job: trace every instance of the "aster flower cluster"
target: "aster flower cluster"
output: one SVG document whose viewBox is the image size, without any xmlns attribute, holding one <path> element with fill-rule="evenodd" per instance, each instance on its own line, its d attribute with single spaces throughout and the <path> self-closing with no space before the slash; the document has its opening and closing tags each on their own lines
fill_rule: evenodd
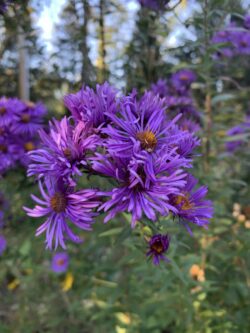
<svg viewBox="0 0 250 333">
<path fill-rule="evenodd" d="M 139 0 L 139 4 L 140 3 L 142 7 L 146 7 L 150 9 L 150 10 L 157 11 L 161 11 L 165 9 L 167 9 L 168 3 L 171 1 L 169 0 Z"/>
<path fill-rule="evenodd" d="M 45 222 L 37 229 L 37 235 L 46 232 L 46 245 L 50 249 L 60 246 L 65 249 L 67 239 L 77 243 L 82 241 L 76 229 L 90 231 L 95 217 L 105 212 L 104 222 L 106 223 L 122 213 L 130 213 L 132 228 L 146 220 L 152 223 L 158 221 L 160 216 L 173 216 L 184 224 L 188 229 L 190 224 L 206 227 L 212 215 L 212 203 L 204 198 L 208 189 L 203 186 L 196 189 L 197 180 L 187 172 L 192 166 L 194 154 L 192 150 L 200 144 L 195 135 L 179 125 L 182 114 L 174 115 L 171 119 L 166 112 L 166 104 L 163 98 L 148 91 L 140 99 L 134 89 L 130 95 L 119 95 L 113 87 L 106 83 L 97 86 L 95 90 L 84 86 L 78 93 L 65 96 L 65 104 L 71 113 L 71 117 L 51 122 L 49 134 L 40 129 L 42 147 L 29 153 L 31 161 L 27 174 L 38 178 L 42 199 L 32 195 L 32 197 L 37 204 L 34 209 L 24 208 L 30 217 L 46 217 Z M 157 265 L 169 248 L 170 236 L 158 234 L 149 241 L 149 255 Z M 93 174 L 111 181 L 109 190 L 98 188 L 79 188 L 79 179 Z"/>
<path fill-rule="evenodd" d="M 243 55 L 250 55 L 250 15 L 245 15 L 243 23 L 242 21 L 242 26 L 236 26 L 235 23 L 231 23 L 229 26 L 222 30 L 215 33 L 211 40 L 212 44 L 224 44 L 223 47 L 222 45 L 214 56 L 215 59 L 231 58 L 236 56 Z"/>
<path fill-rule="evenodd" d="M 35 104 L 28 102 L 24 102 L 16 98 L 8 98 L 2 97 L 0 100 L 0 175 L 1 175 L 10 169 L 14 167 L 19 163 L 25 167 L 28 163 L 28 157 L 27 153 L 37 147 L 39 141 L 36 135 L 38 130 L 42 128 L 43 118 L 47 111 L 41 103 Z"/>
<path fill-rule="evenodd" d="M 201 117 L 199 112 L 196 108 L 192 97 L 191 88 L 192 83 L 196 80 L 196 74 L 192 70 L 186 69 L 182 69 L 174 73 L 173 73 L 169 79 L 159 79 L 157 82 L 152 84 L 150 89 L 155 95 L 159 95 L 159 97 L 163 98 L 165 104 L 167 108 L 167 112 L 170 117 L 181 113 L 182 117 L 178 125 L 184 129 L 189 130 L 192 134 L 200 130 L 200 123 Z"/>
<path fill-rule="evenodd" d="M 236 137 L 250 135 L 250 115 L 246 116 L 244 121 L 238 125 L 237 125 L 233 127 L 227 131 L 227 137 L 233 140 L 226 142 L 226 149 L 229 153 L 233 153 L 244 146 L 245 142 L 242 138 L 235 139 L 238 138 Z"/>
</svg>

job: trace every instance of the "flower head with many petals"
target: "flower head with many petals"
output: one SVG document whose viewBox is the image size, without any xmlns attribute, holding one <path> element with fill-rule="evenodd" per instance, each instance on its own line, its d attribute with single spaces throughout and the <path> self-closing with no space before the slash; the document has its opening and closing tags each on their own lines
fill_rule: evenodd
<svg viewBox="0 0 250 333">
<path fill-rule="evenodd" d="M 213 214 L 213 209 L 212 204 L 210 200 L 203 200 L 207 193 L 207 186 L 202 186 L 196 190 L 194 189 L 196 186 L 198 181 L 192 176 L 188 175 L 186 184 L 179 195 L 171 195 L 171 204 L 179 211 L 175 215 L 182 219 L 184 223 L 191 222 L 199 226 L 207 226 L 208 223 Z"/>
<path fill-rule="evenodd" d="M 151 257 L 153 259 L 153 263 L 156 265 L 157 265 L 161 262 L 159 261 L 162 260 L 166 262 L 169 262 L 169 259 L 163 255 L 168 251 L 168 250 L 170 243 L 170 237 L 167 235 L 158 234 L 153 236 L 152 236 L 148 243 L 149 249 L 148 253 L 147 251 L 147 256 Z"/>
<path fill-rule="evenodd" d="M 64 250 L 66 247 L 65 238 L 77 243 L 81 242 L 81 238 L 74 234 L 69 225 L 77 227 L 84 230 L 90 231 L 94 216 L 97 214 L 92 211 L 100 204 L 96 196 L 98 191 L 89 189 L 73 192 L 70 188 L 66 188 L 60 181 L 56 182 L 50 178 L 46 178 L 45 183 L 48 192 L 46 193 L 40 181 L 39 186 L 43 199 L 40 199 L 33 194 L 32 198 L 37 204 L 34 209 L 23 207 L 29 216 L 34 217 L 40 217 L 47 216 L 46 220 L 37 230 L 36 236 L 46 232 L 46 245 L 48 249 L 57 248 L 59 244 Z"/>
<path fill-rule="evenodd" d="M 69 120 L 65 116 L 60 122 L 55 120 L 50 125 L 50 132 L 48 135 L 44 130 L 40 131 L 40 136 L 43 146 L 39 149 L 33 151 L 28 154 L 32 162 L 31 163 L 28 170 L 28 175 L 52 176 L 58 178 L 62 177 L 73 183 L 72 176 L 77 175 L 81 175 L 80 167 L 86 164 L 86 155 L 89 150 L 94 150 L 99 142 L 99 137 L 94 134 L 89 134 L 89 126 L 80 120 L 75 127 L 71 125 Z"/>
</svg>

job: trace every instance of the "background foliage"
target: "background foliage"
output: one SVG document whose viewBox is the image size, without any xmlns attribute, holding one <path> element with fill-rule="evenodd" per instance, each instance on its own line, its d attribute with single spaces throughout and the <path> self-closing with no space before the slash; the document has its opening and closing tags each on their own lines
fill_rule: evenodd
<svg viewBox="0 0 250 333">
<path fill-rule="evenodd" d="M 59 117 L 65 112 L 61 97 L 66 93 L 80 88 L 83 82 L 92 86 L 106 79 L 128 91 L 135 86 L 141 93 L 160 77 L 165 78 L 182 66 L 193 69 L 199 77 L 193 87 L 193 94 L 198 108 L 202 113 L 203 128 L 200 134 L 202 140 L 201 157 L 196 159 L 195 175 L 209 187 L 209 195 L 215 206 L 215 214 L 208 230 L 195 228 L 193 238 L 181 226 L 169 220 L 163 223 L 165 231 L 173 235 L 169 255 L 172 263 L 155 268 L 145 257 L 146 239 L 150 231 L 146 226 L 140 226 L 132 232 L 126 214 L 122 215 L 105 227 L 100 217 L 91 234 L 84 234 L 85 242 L 82 246 L 69 245 L 70 262 L 68 272 L 58 276 L 50 270 L 52 253 L 44 250 L 43 238 L 34 238 L 35 230 L 39 223 L 28 218 L 22 210 L 23 205 L 32 206 L 29 195 L 37 191 L 33 178 L 27 180 L 24 169 L 13 170 L 0 179 L 0 188 L 9 204 L 5 212 L 6 224 L 3 231 L 9 245 L 1 257 L 0 284 L 1 301 L 0 308 L 0 332 L 58 332 L 177 333 L 181 332 L 194 333 L 246 333 L 250 331 L 249 270 L 249 222 L 250 218 L 249 167 L 249 149 L 240 149 L 232 155 L 225 151 L 226 131 L 234 125 L 242 122 L 249 108 L 250 78 L 249 56 L 235 59 L 225 59 L 222 64 L 213 59 L 213 55 L 220 46 L 211 45 L 210 41 L 213 34 L 221 29 L 234 17 L 241 21 L 248 9 L 249 1 L 216 0 L 206 1 L 183 1 L 175 8 L 165 13 L 155 13 L 139 7 L 132 20 L 130 6 L 119 0 L 67 0 L 54 31 L 54 47 L 52 53 L 47 50 L 33 21 L 49 2 L 16 1 L 15 12 L 12 7 L 6 15 L 0 17 L 0 94 L 8 96 L 18 96 L 18 64 L 17 33 L 20 23 L 25 32 L 30 55 L 30 72 L 31 100 L 42 100 L 48 108 L 50 116 Z M 200 279 L 191 268 L 198 264 L 204 274 Z M 178 43 L 173 46 L 167 42 L 174 32 Z M 95 45 L 95 57 L 91 46 Z"/>
</svg>

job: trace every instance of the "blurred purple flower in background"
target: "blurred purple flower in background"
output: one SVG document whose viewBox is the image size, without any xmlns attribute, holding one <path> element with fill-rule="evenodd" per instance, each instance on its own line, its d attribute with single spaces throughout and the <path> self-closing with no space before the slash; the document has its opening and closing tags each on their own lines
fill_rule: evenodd
<svg viewBox="0 0 250 333">
<path fill-rule="evenodd" d="M 170 243 L 170 237 L 167 235 L 158 234 L 153 236 L 152 236 L 148 243 L 149 249 L 149 250 L 146 255 L 152 258 L 155 265 L 159 265 L 159 264 L 161 260 L 167 262 L 171 261 L 166 257 L 164 255 L 168 250 Z"/>
<path fill-rule="evenodd" d="M 5 250 L 7 246 L 7 242 L 5 237 L 2 235 L 0 235 L 0 255 L 2 255 Z"/>
<path fill-rule="evenodd" d="M 139 0 L 139 4 L 140 2 L 141 6 L 146 7 L 152 10 L 157 11 L 167 9 L 167 6 L 170 1 L 171 0 Z"/>
<path fill-rule="evenodd" d="M 248 13 L 246 16 L 245 14 L 244 21 L 244 26 L 246 29 L 250 29 L 250 16 Z"/>
<path fill-rule="evenodd" d="M 172 84 L 175 88 L 176 90 L 181 92 L 184 91 L 185 91 L 190 88 L 190 85 L 196 80 L 196 76 L 194 72 L 188 69 L 181 69 L 172 75 L 171 80 Z"/>
<path fill-rule="evenodd" d="M 249 132 L 250 135 L 250 116 L 246 116 L 244 122 L 240 123 L 240 124 L 233 127 L 227 131 L 227 136 L 232 138 L 232 141 L 230 141 L 226 142 L 226 149 L 229 153 L 233 153 L 234 152 L 240 148 L 244 146 L 245 141 L 242 139 L 244 138 L 235 140 L 234 137 L 240 135 L 242 135 L 243 136 Z"/>
<path fill-rule="evenodd" d="M 10 98 L 2 97 L 0 100 L 0 175 L 6 172 L 11 168 L 13 168 L 20 164 L 27 167 L 29 160 L 28 154 L 26 153 L 38 147 L 39 142 L 37 136 L 37 131 L 42 128 L 43 119 L 47 112 L 46 108 L 44 107 L 42 103 L 34 104 L 30 102 L 24 102 L 16 98 Z"/>
<path fill-rule="evenodd" d="M 7 11 L 8 7 L 13 1 L 14 0 L 0 0 L 0 15 L 5 13 Z"/>
<path fill-rule="evenodd" d="M 55 253 L 52 259 L 51 266 L 52 271 L 53 271 L 56 273 L 63 273 L 67 271 L 69 263 L 69 255 L 65 252 Z"/>
</svg>

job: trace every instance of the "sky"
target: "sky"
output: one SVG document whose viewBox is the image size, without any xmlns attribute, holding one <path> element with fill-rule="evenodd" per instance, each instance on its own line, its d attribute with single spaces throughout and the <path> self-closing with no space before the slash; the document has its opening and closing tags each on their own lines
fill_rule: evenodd
<svg viewBox="0 0 250 333">
<path fill-rule="evenodd" d="M 45 43 L 47 47 L 48 51 L 52 51 L 53 47 L 52 43 L 53 31 L 54 26 L 59 20 L 59 14 L 66 2 L 66 0 L 50 0 L 46 6 L 44 6 L 43 10 L 39 17 L 37 22 L 37 26 L 41 29 L 41 37 Z"/>
</svg>

